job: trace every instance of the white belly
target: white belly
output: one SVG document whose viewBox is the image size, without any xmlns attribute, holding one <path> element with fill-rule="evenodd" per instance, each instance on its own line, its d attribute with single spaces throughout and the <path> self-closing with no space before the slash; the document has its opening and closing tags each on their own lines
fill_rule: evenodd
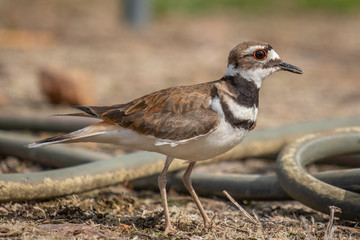
<svg viewBox="0 0 360 240">
<path fill-rule="evenodd" d="M 246 134 L 248 132 L 244 129 L 235 129 L 231 127 L 231 125 L 224 121 L 221 121 L 219 127 L 213 132 L 209 134 L 177 145 L 173 147 L 170 145 L 164 145 L 160 146 L 160 152 L 166 155 L 173 156 L 173 157 L 191 161 L 205 160 L 219 155 L 228 151 L 240 143 Z"/>
<path fill-rule="evenodd" d="M 180 159 L 192 161 L 205 160 L 216 156 L 226 152 L 240 143 L 248 131 L 244 129 L 235 129 L 223 119 L 222 119 L 217 129 L 209 134 L 195 138 L 179 141 L 174 141 L 163 139 L 157 139 L 151 136 L 145 136 L 137 133 L 131 130 L 120 128 L 116 130 L 97 136 L 90 140 L 91 141 L 112 143 L 129 147 L 140 150 L 151 151 L 161 153 L 165 155 Z"/>
</svg>

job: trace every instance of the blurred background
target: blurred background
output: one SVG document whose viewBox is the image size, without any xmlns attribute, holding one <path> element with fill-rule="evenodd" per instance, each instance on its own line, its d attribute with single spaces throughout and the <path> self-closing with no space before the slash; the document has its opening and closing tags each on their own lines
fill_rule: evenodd
<svg viewBox="0 0 360 240">
<path fill-rule="evenodd" d="M 264 82 L 261 92 L 258 128 L 273 127 L 289 123 L 355 116 L 360 116 L 360 14 L 360 2 L 356 0 L 321 0 L 272 1 L 260 0 L 254 1 L 232 0 L 213 1 L 205 0 L 141 0 L 137 1 L 105 0 L 101 1 L 89 0 L 0 0 L 0 113 L 17 116 L 28 115 L 46 116 L 61 112 L 72 112 L 69 105 L 108 105 L 126 102 L 150 92 L 167 87 L 200 83 L 221 78 L 225 71 L 229 51 L 240 42 L 248 40 L 268 41 L 284 60 L 303 69 L 304 75 L 296 75 L 286 72 L 276 73 Z"/>
</svg>

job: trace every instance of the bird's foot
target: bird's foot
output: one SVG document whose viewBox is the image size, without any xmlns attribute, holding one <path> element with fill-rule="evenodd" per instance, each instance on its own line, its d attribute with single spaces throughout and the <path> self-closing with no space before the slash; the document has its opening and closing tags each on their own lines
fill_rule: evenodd
<svg viewBox="0 0 360 240">
<path fill-rule="evenodd" d="M 176 233 L 177 231 L 171 226 L 173 225 L 166 225 L 164 233 L 166 235 L 172 235 Z"/>
<path fill-rule="evenodd" d="M 216 213 L 211 220 L 209 220 L 204 223 L 205 229 L 207 231 L 214 230 L 218 230 L 222 231 L 225 229 L 221 227 L 220 226 L 215 224 L 215 220 L 217 217 Z"/>
</svg>

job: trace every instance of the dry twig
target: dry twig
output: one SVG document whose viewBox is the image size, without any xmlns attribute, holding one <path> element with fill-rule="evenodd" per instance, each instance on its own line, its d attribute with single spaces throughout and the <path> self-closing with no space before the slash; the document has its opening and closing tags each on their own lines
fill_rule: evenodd
<svg viewBox="0 0 360 240">
<path fill-rule="evenodd" d="M 245 215 L 252 223 L 256 224 L 260 224 L 260 222 L 254 219 L 250 214 L 246 212 L 246 210 L 241 207 L 240 204 L 237 203 L 230 195 L 226 190 L 223 190 L 223 192 L 230 201 Z"/>
<path fill-rule="evenodd" d="M 311 228 L 308 223 L 305 217 L 304 216 L 300 216 L 300 219 L 303 224 L 306 231 L 306 235 L 307 235 L 305 238 L 305 239 L 310 240 L 315 240 L 315 238 L 312 233 L 311 230 Z"/>
<path fill-rule="evenodd" d="M 333 239 L 333 234 L 336 229 L 336 226 L 333 226 L 334 217 L 334 213 L 337 212 L 341 213 L 341 209 L 337 207 L 333 206 L 329 206 L 330 210 L 330 217 L 326 230 L 324 238 L 324 240 L 329 240 Z"/>
</svg>

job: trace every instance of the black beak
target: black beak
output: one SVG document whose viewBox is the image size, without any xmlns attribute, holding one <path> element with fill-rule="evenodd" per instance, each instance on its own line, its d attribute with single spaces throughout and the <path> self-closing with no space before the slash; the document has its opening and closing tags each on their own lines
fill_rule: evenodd
<svg viewBox="0 0 360 240">
<path fill-rule="evenodd" d="M 282 70 L 288 71 L 294 73 L 298 74 L 302 74 L 304 72 L 301 69 L 293 65 L 289 64 L 285 62 L 280 62 L 278 65 L 281 69 Z"/>
</svg>

